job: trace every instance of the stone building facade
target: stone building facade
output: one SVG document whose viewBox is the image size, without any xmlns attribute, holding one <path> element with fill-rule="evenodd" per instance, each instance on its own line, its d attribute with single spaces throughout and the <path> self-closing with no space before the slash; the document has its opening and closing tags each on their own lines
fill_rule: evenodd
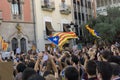
<svg viewBox="0 0 120 80">
<path fill-rule="evenodd" d="M 120 6 L 120 0 L 96 0 L 96 5 L 97 3 L 96 8 L 97 14 L 103 15 L 107 15 L 107 8 L 112 7 L 116 7 Z"/>
<path fill-rule="evenodd" d="M 66 31 L 65 32 L 69 31 L 68 28 L 69 27 L 71 22 L 73 21 L 72 14 L 72 0 L 34 0 L 35 5 L 34 6 L 35 10 L 35 14 L 36 30 L 36 37 L 37 47 L 40 51 L 44 51 L 47 47 L 51 46 L 51 42 L 49 40 L 48 42 L 48 37 L 53 34 L 57 32 L 62 32 Z"/>
<path fill-rule="evenodd" d="M 35 28 L 34 24 L 35 25 L 34 19 L 33 15 L 34 17 L 33 8 L 33 4 L 32 0 L 1 0 L 0 3 L 0 34 L 3 38 L 5 41 L 9 43 L 9 47 L 8 50 L 16 50 L 14 49 L 18 48 L 23 52 L 25 52 L 29 50 L 35 42 Z"/>
</svg>

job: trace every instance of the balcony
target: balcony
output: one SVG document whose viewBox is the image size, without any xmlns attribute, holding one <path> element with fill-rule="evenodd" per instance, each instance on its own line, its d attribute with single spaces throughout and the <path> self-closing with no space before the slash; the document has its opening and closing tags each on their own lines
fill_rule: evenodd
<svg viewBox="0 0 120 80">
<path fill-rule="evenodd" d="M 1 24 L 3 19 L 2 15 L 2 11 L 0 9 L 0 24 Z"/>
<path fill-rule="evenodd" d="M 44 2 L 47 0 L 43 0 L 45 1 L 42 1 L 41 6 L 42 10 L 46 11 L 50 11 L 51 12 L 55 10 L 55 5 L 54 1 L 50 1 L 48 0 L 48 2 Z"/>
<path fill-rule="evenodd" d="M 71 9 L 70 5 L 62 4 L 60 6 L 60 13 L 62 14 L 69 15 L 71 13 Z"/>
</svg>

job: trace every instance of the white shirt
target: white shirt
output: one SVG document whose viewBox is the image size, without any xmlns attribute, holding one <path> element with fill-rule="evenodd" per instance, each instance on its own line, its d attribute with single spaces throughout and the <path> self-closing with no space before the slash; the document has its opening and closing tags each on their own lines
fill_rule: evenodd
<svg viewBox="0 0 120 80">
<path fill-rule="evenodd" d="M 20 54 L 21 52 L 20 48 L 17 48 L 16 51 L 17 54 Z"/>
</svg>

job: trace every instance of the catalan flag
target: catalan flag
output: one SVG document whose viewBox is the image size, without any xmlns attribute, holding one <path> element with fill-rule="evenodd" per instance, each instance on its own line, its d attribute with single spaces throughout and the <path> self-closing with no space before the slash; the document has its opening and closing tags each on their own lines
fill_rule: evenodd
<svg viewBox="0 0 120 80">
<path fill-rule="evenodd" d="M 59 33 L 55 33 L 52 37 L 48 38 L 48 40 L 52 41 L 54 44 L 59 46 L 60 47 L 64 45 L 68 40 L 69 39 L 78 38 L 74 32 L 57 32 Z"/>
<path fill-rule="evenodd" d="M 94 36 L 98 38 L 100 38 L 100 37 L 97 32 L 93 29 L 88 26 L 90 25 L 87 25 L 85 26 L 88 31 Z"/>
<path fill-rule="evenodd" d="M 8 44 L 9 43 L 5 42 L 5 40 L 2 40 L 2 50 L 5 51 L 8 49 Z"/>
</svg>

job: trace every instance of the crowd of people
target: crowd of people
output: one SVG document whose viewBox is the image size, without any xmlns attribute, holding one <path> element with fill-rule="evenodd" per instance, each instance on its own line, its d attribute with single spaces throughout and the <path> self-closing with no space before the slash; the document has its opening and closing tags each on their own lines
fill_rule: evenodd
<svg viewBox="0 0 120 80">
<path fill-rule="evenodd" d="M 13 58 L 12 56 L 8 59 L 9 58 L 2 59 L 1 57 L 0 61 L 3 62 L 8 62 L 12 61 L 14 70 L 13 73 L 14 80 L 120 80 L 120 45 L 117 45 L 113 44 L 109 46 L 96 46 L 98 45 L 85 46 L 80 50 L 76 49 L 66 48 L 63 50 L 57 50 L 55 51 L 52 49 L 44 51 L 42 51 L 39 53 L 34 53 L 28 52 L 27 54 L 21 53 L 23 54 L 15 54 L 15 56 Z"/>
</svg>

